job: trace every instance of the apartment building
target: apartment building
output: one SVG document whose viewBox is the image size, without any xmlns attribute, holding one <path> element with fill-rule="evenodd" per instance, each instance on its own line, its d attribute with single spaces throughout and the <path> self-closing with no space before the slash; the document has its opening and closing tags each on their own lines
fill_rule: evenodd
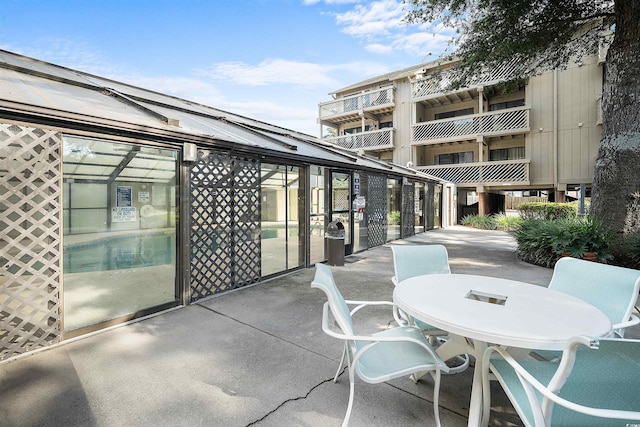
<svg viewBox="0 0 640 427">
<path fill-rule="evenodd" d="M 319 123 L 322 137 L 333 144 L 383 160 L 411 167 L 455 184 L 454 194 L 444 196 L 443 201 L 454 205 L 452 222 L 459 221 L 465 214 L 477 213 L 486 214 L 503 212 L 509 207 L 506 203 L 511 195 L 541 196 L 551 201 L 562 201 L 589 196 L 601 131 L 601 99 L 605 50 L 570 64 L 564 69 L 553 70 L 525 79 L 519 77 L 518 64 L 507 64 L 499 69 L 479 73 L 471 77 L 464 77 L 457 89 L 450 89 L 450 81 L 459 81 L 460 77 L 456 61 L 436 61 L 422 64 L 366 80 L 330 93 L 334 100 L 319 103 Z"/>
</svg>

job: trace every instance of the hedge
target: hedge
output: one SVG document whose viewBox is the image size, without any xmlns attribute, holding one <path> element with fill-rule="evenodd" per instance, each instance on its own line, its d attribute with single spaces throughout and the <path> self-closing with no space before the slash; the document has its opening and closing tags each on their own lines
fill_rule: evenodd
<svg viewBox="0 0 640 427">
<path fill-rule="evenodd" d="M 577 213 L 576 206 L 570 203 L 537 202 L 536 202 L 527 202 L 516 206 L 522 218 L 528 220 L 536 219 L 545 220 L 568 219 L 576 217 Z"/>
</svg>

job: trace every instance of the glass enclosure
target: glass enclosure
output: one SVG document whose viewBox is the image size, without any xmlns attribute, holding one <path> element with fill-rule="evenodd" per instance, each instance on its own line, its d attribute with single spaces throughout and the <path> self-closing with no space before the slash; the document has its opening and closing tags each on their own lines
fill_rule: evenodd
<svg viewBox="0 0 640 427">
<path fill-rule="evenodd" d="M 346 255 L 352 253 L 351 206 L 351 174 L 346 172 L 340 172 L 332 171 L 331 194 L 331 199 L 332 203 L 331 210 L 331 222 L 340 222 L 344 228 L 345 237 L 344 242 Z"/>
<path fill-rule="evenodd" d="M 387 241 L 395 240 L 401 238 L 401 228 L 400 224 L 402 201 L 402 180 L 389 178 L 387 181 L 387 218 L 388 222 L 387 233 Z"/>
<path fill-rule="evenodd" d="M 127 316 L 158 306 L 178 302 L 176 273 L 176 186 L 177 152 L 173 150 L 137 146 L 94 139 L 65 136 L 63 142 L 63 266 L 64 330 L 68 331 Z"/>
<path fill-rule="evenodd" d="M 304 201 L 300 192 L 300 172 L 299 167 L 261 163 L 261 262 L 262 276 L 266 276 L 304 265 L 304 237 L 299 233 L 301 217 L 300 212 L 304 212 Z"/>
<path fill-rule="evenodd" d="M 309 259 L 310 265 L 320 262 L 325 260 L 324 230 L 326 229 L 328 216 L 325 185 L 326 179 L 327 169 L 320 166 L 312 165 L 310 168 L 310 186 L 309 195 L 310 201 L 309 236 L 310 246 Z"/>
<path fill-rule="evenodd" d="M 415 193 L 414 198 L 415 207 L 414 208 L 415 218 L 414 225 L 416 234 L 425 231 L 426 220 L 425 187 L 424 183 L 416 182 L 414 188 Z"/>
</svg>

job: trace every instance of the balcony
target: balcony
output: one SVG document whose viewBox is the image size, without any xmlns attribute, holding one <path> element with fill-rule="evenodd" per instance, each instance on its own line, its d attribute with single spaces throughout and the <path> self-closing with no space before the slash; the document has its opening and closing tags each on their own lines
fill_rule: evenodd
<svg viewBox="0 0 640 427">
<path fill-rule="evenodd" d="M 356 151 L 360 149 L 367 151 L 372 151 L 389 150 L 393 149 L 393 128 L 384 128 L 384 129 L 353 134 L 330 138 L 326 138 L 325 141 L 340 147 L 350 150 Z"/>
<path fill-rule="evenodd" d="M 519 107 L 510 109 L 432 121 L 420 123 L 412 126 L 412 145 L 424 145 L 474 139 L 479 136 L 496 136 L 518 134 L 529 132 L 530 128 L 529 121 L 529 107 Z"/>
<path fill-rule="evenodd" d="M 423 166 L 417 167 L 416 169 L 434 176 L 454 183 L 461 186 L 492 185 L 530 185 L 529 166 L 530 160 L 508 160 L 502 161 L 471 163 L 445 165 Z"/>
<path fill-rule="evenodd" d="M 442 96 L 453 91 L 449 88 L 453 82 L 462 82 L 462 89 L 458 89 L 463 91 L 473 87 L 484 86 L 488 86 L 499 82 L 511 80 L 522 75 L 524 70 L 524 63 L 521 61 L 512 61 L 501 66 L 487 69 L 474 74 L 462 74 L 462 71 L 456 67 L 430 74 L 423 78 L 412 82 L 412 97 L 414 101 Z"/>
<path fill-rule="evenodd" d="M 382 114 L 393 110 L 394 106 L 394 91 L 392 87 L 383 89 L 370 91 L 356 95 L 349 96 L 335 100 L 322 103 L 319 104 L 319 121 L 333 124 L 337 124 L 355 120 L 359 118 L 365 113 L 376 114 Z"/>
</svg>

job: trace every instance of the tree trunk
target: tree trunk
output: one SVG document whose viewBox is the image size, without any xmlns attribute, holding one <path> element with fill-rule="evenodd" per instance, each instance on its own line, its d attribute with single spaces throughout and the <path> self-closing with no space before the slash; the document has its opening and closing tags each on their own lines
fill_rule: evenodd
<svg viewBox="0 0 640 427">
<path fill-rule="evenodd" d="M 615 5 L 616 22 L 614 39 L 608 51 L 605 69 L 605 78 L 602 101 L 603 117 L 602 136 L 594 171 L 591 210 L 592 215 L 612 231 L 622 234 L 640 230 L 640 18 L 640 0 L 616 0 Z"/>
</svg>

